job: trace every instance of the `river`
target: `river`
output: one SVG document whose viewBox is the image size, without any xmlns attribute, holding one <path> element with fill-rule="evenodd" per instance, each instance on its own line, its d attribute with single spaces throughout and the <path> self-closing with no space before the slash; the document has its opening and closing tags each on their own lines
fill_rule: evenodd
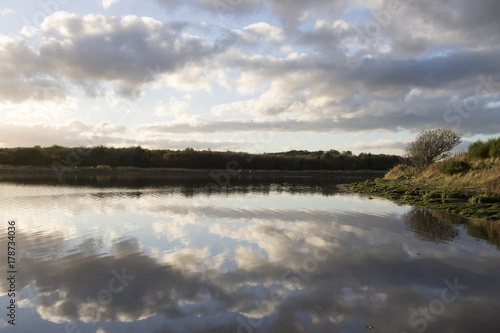
<svg viewBox="0 0 500 333">
<path fill-rule="evenodd" d="M 154 181 L 56 184 L 3 181 L 0 185 L 1 239 L 0 330 L 7 332 L 291 332 L 500 332 L 500 253 L 498 244 L 488 228 L 448 214 L 407 206 L 400 206 L 387 200 L 342 192 L 335 186 L 343 180 L 321 181 L 284 179 L 265 182 L 239 179 L 226 186 L 207 186 L 204 182 L 158 183 Z M 15 233 L 8 233 L 8 221 L 15 222 Z M 8 316 L 14 303 L 14 318 Z"/>
</svg>

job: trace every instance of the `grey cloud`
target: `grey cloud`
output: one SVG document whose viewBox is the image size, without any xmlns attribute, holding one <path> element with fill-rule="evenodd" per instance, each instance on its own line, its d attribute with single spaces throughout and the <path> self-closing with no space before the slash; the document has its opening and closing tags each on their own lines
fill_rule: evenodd
<svg viewBox="0 0 500 333">
<path fill-rule="evenodd" d="M 106 83 L 111 83 L 120 95 L 135 98 L 142 93 L 145 85 L 171 73 L 181 73 L 185 66 L 199 66 L 208 71 L 212 68 L 240 71 L 240 79 L 249 77 L 249 85 L 264 89 L 270 85 L 274 88 L 251 112 L 256 116 L 285 115 L 296 119 L 278 122 L 276 128 L 260 121 L 243 120 L 207 121 L 195 125 L 162 123 L 139 125 L 140 130 L 157 133 L 214 133 L 244 131 L 286 132 L 297 131 L 323 132 L 368 130 L 413 131 L 438 127 L 457 127 L 462 133 L 479 134 L 498 134 L 498 107 L 490 108 L 487 104 L 498 101 L 499 88 L 481 95 L 473 112 L 454 111 L 454 105 L 474 95 L 478 84 L 478 77 L 492 74 L 494 83 L 500 81 L 498 2 L 493 0 L 483 0 L 472 3 L 455 0 L 443 2 L 411 1 L 403 11 L 391 16 L 390 22 L 366 45 L 356 44 L 357 33 L 368 23 L 350 23 L 335 28 L 332 24 L 343 13 L 351 9 L 345 1 L 274 1 L 199 0 L 188 2 L 173 0 L 158 0 L 159 5 L 171 9 L 182 5 L 225 15 L 247 15 L 269 9 L 279 16 L 287 30 L 285 43 L 290 45 L 293 51 L 303 51 L 301 47 L 311 48 L 310 52 L 297 57 L 281 58 L 268 56 L 268 45 L 250 44 L 236 32 L 218 25 L 215 41 L 182 34 L 194 24 L 179 21 L 168 23 L 132 16 L 122 18 L 93 15 L 82 17 L 66 13 L 58 13 L 48 17 L 42 26 L 42 45 L 38 48 L 31 48 L 22 40 L 3 41 L 0 57 L 0 97 L 13 104 L 28 101 L 61 101 L 71 94 L 72 84 L 81 88 L 90 96 L 104 96 Z M 165 143 L 179 147 L 184 142 L 155 137 L 141 141 L 159 147 Z M 312 20 L 325 17 L 326 25 L 315 28 L 300 24 L 307 16 Z M 413 88 L 424 89 L 423 95 L 404 100 Z M 215 142 L 211 147 L 236 147 L 238 142 Z M 194 140 L 186 142 L 196 148 L 205 148 L 206 141 Z M 314 101 L 322 98 L 334 100 L 327 105 L 315 106 Z M 424 96 L 429 91 L 439 92 L 440 96 Z M 387 53 L 379 48 L 384 43 L 390 48 Z M 94 25 L 92 30 L 87 23 L 93 21 L 103 23 Z M 127 142 L 142 144 L 140 139 L 131 139 Z"/>
<path fill-rule="evenodd" d="M 318 0 L 305 1 L 297 0 L 268 0 L 267 3 L 269 3 L 275 13 L 281 18 L 284 23 L 285 27 L 293 29 L 308 16 L 312 16 L 314 18 L 320 18 L 324 17 L 333 18 L 341 16 L 347 8 L 347 1 L 343 0 L 336 0 L 332 1 Z"/>
<path fill-rule="evenodd" d="M 200 125 L 194 125 L 185 123 L 179 124 L 160 123 L 143 125 L 139 126 L 138 129 L 143 131 L 163 133 L 170 133 L 174 134 L 179 133 L 222 133 L 244 131 L 262 131 L 266 132 L 281 131 L 294 131 L 302 129 L 313 128 L 306 123 L 300 123 L 296 121 L 288 121 L 271 123 L 266 122 L 248 121 L 233 120 L 231 121 L 220 121 L 206 122 Z M 280 129 L 275 129 L 277 125 Z"/>
<path fill-rule="evenodd" d="M 37 68 L 37 57 L 36 52 L 21 40 L 11 40 L 7 39 L 0 42 L 0 97 L 3 102 L 19 103 L 27 100 L 41 102 L 54 100 L 59 101 L 64 100 L 68 92 L 64 84 L 50 73 L 44 72 L 42 68 Z"/>
<path fill-rule="evenodd" d="M 487 75 L 491 73 L 500 73 L 500 65 L 498 61 L 500 53 L 496 52 L 492 53 L 488 53 L 471 52 L 469 53 L 461 53 L 435 57 L 428 59 L 420 60 L 395 61 L 387 59 L 379 59 L 371 61 L 367 61 L 352 73 L 349 79 L 357 80 L 361 81 L 372 89 L 376 89 L 380 87 L 384 89 L 397 87 L 400 86 L 405 87 L 446 88 L 454 85 L 455 82 L 466 80 L 474 87 L 481 83 L 476 79 L 480 75 Z"/>
<path fill-rule="evenodd" d="M 298 58 L 285 60 L 261 57 L 224 59 L 229 65 L 241 68 L 243 75 L 250 75 L 255 83 L 280 82 L 283 96 L 293 96 L 292 103 L 286 104 L 284 99 L 279 106 L 262 103 L 254 103 L 253 111 L 258 112 L 262 115 L 279 115 L 288 111 L 291 105 L 302 105 L 301 116 L 308 115 L 309 121 L 296 119 L 278 122 L 278 129 L 258 121 L 229 121 L 207 122 L 198 125 L 178 124 L 152 124 L 143 128 L 167 133 L 181 131 L 206 133 L 217 132 L 230 132 L 238 130 L 255 131 L 332 131 L 343 129 L 348 131 L 378 129 L 396 130 L 400 128 L 419 131 L 424 128 L 447 127 L 457 127 L 465 133 L 495 134 L 499 131 L 493 127 L 491 121 L 498 120 L 497 108 L 490 108 L 487 104 L 496 102 L 500 89 L 498 52 L 471 52 L 445 54 L 425 59 L 396 60 L 386 55 L 370 60 L 365 60 L 357 67 L 349 67 L 341 52 L 324 55 L 308 55 Z M 340 102 L 319 108 L 312 107 L 309 101 L 316 97 L 345 96 Z M 474 112 L 463 112 L 456 110 L 455 104 L 464 104 L 467 98 L 474 98 Z M 423 89 L 422 94 L 406 100 L 408 94 L 415 88 Z M 492 74 L 493 86 L 488 88 L 483 83 Z M 311 92 L 307 97 L 300 94 L 305 89 Z M 434 91 L 440 92 L 437 96 L 432 96 Z M 355 111 L 357 116 L 350 117 Z"/>
<path fill-rule="evenodd" d="M 418 132 L 424 129 L 443 128 L 449 128 L 460 132 L 465 135 L 484 134 L 493 135 L 498 133 L 498 126 L 496 125 L 500 120 L 500 109 L 482 111 L 478 111 L 472 114 L 466 119 L 462 117 L 457 113 L 451 113 L 450 117 L 445 119 L 446 106 L 436 105 L 426 110 L 417 110 L 418 113 L 398 114 L 387 114 L 382 116 L 366 114 L 357 118 L 351 119 L 344 119 L 340 122 L 344 130 L 349 131 L 372 130 L 381 129 L 397 131 L 400 129 L 405 129 L 414 132 Z"/>
<path fill-rule="evenodd" d="M 264 4 L 264 0 L 194 0 L 190 1 L 174 0 L 156 0 L 159 4 L 168 8 L 172 9 L 183 6 L 192 6 L 221 16 L 234 15 L 243 15 L 250 14 L 261 9 Z"/>
<path fill-rule="evenodd" d="M 293 119 L 270 122 L 246 120 L 208 121 L 200 125 L 159 123 L 138 126 L 139 131 L 174 134 L 189 133 L 216 133 L 249 132 L 283 133 L 290 132 L 346 132 L 387 130 L 396 132 L 402 129 L 417 132 L 423 129 L 429 129 L 442 127 L 457 130 L 467 135 L 478 134 L 498 134 L 498 123 L 500 123 L 500 107 L 489 109 L 482 109 L 472 112 L 463 111 L 467 118 L 463 117 L 459 112 L 453 110 L 453 101 L 447 98 L 443 98 L 431 102 L 427 101 L 420 106 L 417 102 L 407 105 L 398 101 L 394 103 L 394 111 L 381 110 L 375 105 L 370 104 L 362 106 L 364 110 L 354 117 L 336 116 L 323 116 L 316 120 L 299 120 Z M 349 105 L 345 105 L 345 111 L 349 110 Z M 441 99 L 443 104 L 438 103 Z"/>
<path fill-rule="evenodd" d="M 332 27 L 324 26 L 317 28 L 304 31 L 299 33 L 297 37 L 297 42 L 301 44 L 314 47 L 316 49 L 329 54 L 340 52 L 346 40 L 356 39 L 358 32 L 354 30 L 350 27 L 346 30 L 341 28 L 333 29 Z"/>
<path fill-rule="evenodd" d="M 383 22 L 382 34 L 390 36 L 402 46 L 406 48 L 411 44 L 419 43 L 428 47 L 433 45 L 431 39 L 415 40 L 410 40 L 398 37 L 398 34 L 405 36 L 422 20 L 444 32 L 454 32 L 463 39 L 473 43 L 479 36 L 486 43 L 497 40 L 494 32 L 499 30 L 498 15 L 500 11 L 498 2 L 494 0 L 482 0 L 474 2 L 466 2 L 458 0 L 449 0 L 442 2 L 427 1 L 399 1 L 402 9 L 391 14 L 387 23 Z M 300 23 L 309 18 L 315 19 L 324 18 L 331 20 L 338 18 L 356 6 L 344 0 L 331 1 L 319 0 L 308 1 L 294 0 L 254 0 L 250 1 L 234 0 L 195 0 L 190 2 L 175 0 L 156 0 L 160 5 L 169 9 L 173 9 L 180 6 L 188 6 L 227 17 L 234 16 L 247 15 L 270 8 L 281 20 L 286 27 L 293 29 L 298 27 Z M 384 1 L 382 8 L 377 8 L 371 13 L 370 20 L 376 21 L 377 15 L 387 9 L 392 1 Z M 368 28 L 362 24 L 361 29 Z M 416 47 L 422 51 L 426 48 Z"/>
<path fill-rule="evenodd" d="M 482 44 L 492 42 L 491 38 L 498 41 L 498 35 L 492 32 L 500 30 L 500 2 L 493 0 L 481 0 L 472 2 L 468 1 L 453 0 L 449 0 L 442 2 L 437 2 L 429 0 L 423 1 L 410 1 L 407 17 L 424 17 L 441 29 L 449 30 L 458 32 L 464 40 Z"/>
<path fill-rule="evenodd" d="M 497 32 L 500 28 L 499 3 L 494 0 L 483 0 L 472 2 L 456 0 L 450 0 L 437 2 L 424 0 L 426 1 L 404 1 L 405 5 L 404 10 L 397 14 L 391 15 L 387 26 L 383 26 L 379 34 L 380 38 L 388 38 L 394 51 L 398 56 L 409 57 L 421 56 L 427 53 L 437 53 L 452 50 L 456 52 L 469 49 L 478 49 L 487 50 L 498 49 L 499 39 Z"/>
<path fill-rule="evenodd" d="M 4 100 L 17 103 L 32 99 L 37 101 L 52 100 L 64 100 L 69 94 L 69 83 L 80 86 L 92 96 L 102 95 L 100 83 L 109 82 L 114 84 L 118 93 L 133 98 L 140 95 L 145 84 L 155 81 L 162 75 L 178 71 L 188 64 L 201 65 L 220 51 L 220 46 L 210 44 L 205 40 L 192 36 L 182 35 L 181 30 L 185 25 L 180 22 L 165 24 L 150 18 L 141 18 L 134 16 L 119 18 L 92 14 L 83 17 L 63 12 L 59 12 L 47 18 L 42 25 L 42 34 L 43 40 L 39 48 L 28 47 L 22 39 L 3 42 L 0 46 L 3 50 L 0 54 L 0 71 L 3 75 L 0 81 L 0 93 Z"/>
<path fill-rule="evenodd" d="M 158 79 L 159 75 L 175 71 L 192 62 L 201 63 L 215 53 L 215 47 L 196 37 L 182 37 L 174 30 L 159 22 L 136 17 L 128 17 L 120 19 L 113 17 L 73 17 L 69 16 L 59 19 L 53 18 L 54 22 L 49 19 L 46 25 L 58 24 L 58 28 L 64 27 L 69 30 L 75 25 L 89 24 L 85 20 L 98 20 L 112 27 L 95 32 L 83 30 L 78 32 L 73 30 L 69 33 L 72 40 L 71 45 L 65 45 L 63 39 L 47 28 L 46 37 L 54 37 L 46 40 L 40 49 L 41 61 L 49 64 L 53 71 L 67 77 L 75 83 L 93 81 L 109 81 L 117 85 L 118 91 L 125 95 L 132 95 L 139 93 L 144 84 Z"/>
</svg>

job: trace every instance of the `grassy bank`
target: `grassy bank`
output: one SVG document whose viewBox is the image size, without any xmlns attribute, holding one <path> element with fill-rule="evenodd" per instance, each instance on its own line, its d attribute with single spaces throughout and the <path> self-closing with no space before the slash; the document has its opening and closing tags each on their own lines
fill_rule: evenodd
<svg viewBox="0 0 500 333">
<path fill-rule="evenodd" d="M 399 203 L 442 210 L 468 217 L 473 217 L 496 221 L 500 221 L 500 158 L 471 159 L 466 153 L 455 158 L 433 164 L 422 170 L 407 166 L 399 165 L 386 174 L 384 178 L 379 178 L 375 180 L 348 184 L 343 187 L 356 192 L 384 197 L 395 201 Z"/>
</svg>

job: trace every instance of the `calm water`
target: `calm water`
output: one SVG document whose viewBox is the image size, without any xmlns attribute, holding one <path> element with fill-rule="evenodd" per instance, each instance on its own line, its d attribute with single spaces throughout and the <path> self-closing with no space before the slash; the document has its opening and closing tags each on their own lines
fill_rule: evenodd
<svg viewBox="0 0 500 333">
<path fill-rule="evenodd" d="M 0 331 L 12 332 L 368 332 L 366 325 L 375 327 L 371 332 L 500 332 L 500 256 L 497 234 L 480 223 L 470 223 L 453 216 L 394 204 L 385 200 L 337 192 L 334 184 L 300 182 L 273 184 L 250 183 L 207 190 L 203 185 L 188 184 L 88 186 L 0 183 L 0 211 L 2 216 L 0 302 L 1 308 Z M 15 327 L 8 324 L 9 286 L 7 260 L 7 223 L 10 218 L 16 221 Z"/>
</svg>

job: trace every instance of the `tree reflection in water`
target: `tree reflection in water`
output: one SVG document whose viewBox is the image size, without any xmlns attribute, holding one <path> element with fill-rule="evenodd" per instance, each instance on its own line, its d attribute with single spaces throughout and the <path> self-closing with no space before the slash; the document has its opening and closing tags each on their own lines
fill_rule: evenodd
<svg viewBox="0 0 500 333">
<path fill-rule="evenodd" d="M 415 232 L 417 238 L 421 240 L 437 243 L 445 243 L 454 240 L 459 234 L 459 230 L 446 220 L 436 216 L 434 212 L 425 208 L 419 207 L 414 207 L 406 213 L 405 213 L 403 217 L 406 225 L 413 231 Z"/>
</svg>

